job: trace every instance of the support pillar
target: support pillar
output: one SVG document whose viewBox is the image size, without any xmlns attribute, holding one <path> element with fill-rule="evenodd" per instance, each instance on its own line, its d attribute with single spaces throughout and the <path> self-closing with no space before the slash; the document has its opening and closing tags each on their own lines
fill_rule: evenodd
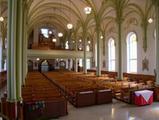
<svg viewBox="0 0 159 120">
<path fill-rule="evenodd" d="M 101 45 L 100 34 L 100 30 L 98 26 L 100 25 L 97 25 L 97 67 L 96 74 L 97 76 L 101 76 Z"/>
<path fill-rule="evenodd" d="M 12 113 L 8 116 L 10 120 L 15 120 L 18 118 L 17 113 L 17 102 L 21 101 L 22 97 L 21 96 L 21 89 L 22 73 L 22 48 L 23 50 L 22 43 L 22 16 L 23 4 L 23 0 L 8 0 L 8 34 L 7 32 L 8 37 L 8 41 L 7 60 L 7 96 L 8 104 L 10 104 L 9 109 L 8 107 L 9 113 Z"/>
<path fill-rule="evenodd" d="M 75 58 L 75 65 L 74 64 L 75 67 L 74 70 L 75 70 L 75 72 L 78 72 L 78 58 Z M 76 42 L 75 42 L 75 51 L 78 52 L 78 42 L 77 42 L 77 38 L 75 37 Z M 76 36 L 76 35 L 75 35 Z"/>
<path fill-rule="evenodd" d="M 118 28 L 118 80 L 122 80 L 123 78 L 123 73 L 122 60 L 122 23 L 120 19 L 118 22 L 117 20 Z"/>
<path fill-rule="evenodd" d="M 87 51 L 86 51 L 87 40 L 86 40 L 85 35 L 83 36 L 83 42 L 84 42 L 84 45 L 83 45 L 84 48 L 83 50 L 84 50 L 84 60 L 83 61 L 84 61 L 84 66 L 83 67 L 84 67 L 84 74 L 87 74 L 87 62 L 86 62 L 87 61 Z M 84 33 L 85 34 L 85 33 Z"/>
<path fill-rule="evenodd" d="M 74 60 L 74 71 L 77 72 L 78 72 L 78 59 L 76 57 Z"/>
<path fill-rule="evenodd" d="M 39 40 L 39 30 L 36 26 L 36 28 L 34 28 L 34 35 L 33 44 L 36 46 L 38 46 Z"/>
<path fill-rule="evenodd" d="M 155 1 L 157 2 L 155 5 L 155 7 L 156 11 L 155 9 L 156 21 L 156 72 L 155 70 L 156 74 L 156 85 L 159 85 L 159 13 L 158 15 L 159 11 L 159 1 Z"/>
<path fill-rule="evenodd" d="M 22 78 L 23 82 L 22 80 L 22 85 L 25 85 L 25 79 L 27 75 L 28 69 L 27 59 L 27 55 L 28 41 L 27 26 L 27 11 L 28 13 L 27 8 L 24 8 L 23 13 L 23 19 L 24 17 L 23 22 L 23 80 Z M 28 6 L 24 4 L 24 7 Z"/>
</svg>

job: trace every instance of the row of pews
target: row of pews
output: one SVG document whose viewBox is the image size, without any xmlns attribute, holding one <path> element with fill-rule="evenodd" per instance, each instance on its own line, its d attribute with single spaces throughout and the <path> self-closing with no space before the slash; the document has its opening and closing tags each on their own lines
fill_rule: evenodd
<svg viewBox="0 0 159 120">
<path fill-rule="evenodd" d="M 23 102 L 24 120 L 30 120 L 43 119 L 56 118 L 62 116 L 67 115 L 67 102 L 65 98 L 61 95 L 56 86 L 55 86 L 39 72 L 32 72 L 28 73 L 25 86 L 23 86 L 22 91 Z"/>
<path fill-rule="evenodd" d="M 155 94 L 154 93 L 154 98 L 156 98 L 155 81 L 155 77 L 151 75 L 133 74 L 124 74 L 124 80 L 117 80 L 115 77 L 116 74 L 113 72 L 108 73 L 103 71 L 101 77 L 97 77 L 95 76 L 95 72 L 90 72 L 86 75 L 82 74 L 83 73 L 65 72 L 53 72 L 45 73 L 45 74 L 48 78 L 49 79 L 60 88 L 63 93 L 72 104 L 77 107 L 83 106 L 87 106 L 83 104 L 82 103 L 85 103 L 79 98 L 83 98 L 81 97 L 81 93 L 83 96 L 83 93 L 89 93 L 89 95 L 95 91 L 94 93 L 97 95 L 94 96 L 98 96 L 99 90 L 103 90 L 103 89 L 107 91 L 108 90 L 112 92 L 112 96 L 117 99 L 123 101 L 127 103 L 133 103 L 133 96 L 135 91 L 144 90 L 153 90 Z M 90 102 L 90 105 L 94 104 L 98 104 L 98 97 L 96 97 L 94 101 Z M 105 95 L 105 97 L 108 96 L 110 95 Z M 82 102 L 81 104 L 80 101 L 82 101 Z"/>
<path fill-rule="evenodd" d="M 55 71 L 53 72 L 42 73 L 36 72 L 29 72 L 26 79 L 26 84 L 22 88 L 22 96 L 23 100 L 20 104 L 22 111 L 21 120 L 29 120 L 44 119 L 55 118 L 66 115 L 68 114 L 67 109 L 67 100 L 76 107 L 82 107 L 102 104 L 111 103 L 113 97 L 122 101 L 129 103 L 133 103 L 133 95 L 134 91 L 136 91 L 145 89 L 149 89 L 154 91 L 155 85 L 155 77 L 150 75 L 128 74 L 124 74 L 124 80 L 116 80 L 116 72 L 102 72 L 102 76 L 96 78 L 95 71 L 88 72 L 88 74 L 79 73 L 64 71 Z M 6 116 L 13 113 L 8 113 L 7 107 L 6 96 L 5 94 L 5 98 L 6 99 L 2 98 L 2 103 L 1 108 L 4 108 L 2 114 Z"/>
<path fill-rule="evenodd" d="M 83 107 L 87 106 L 103 104 L 110 103 L 112 102 L 112 92 L 109 88 L 102 86 L 101 82 L 104 77 L 95 77 L 95 75 L 90 74 L 86 75 L 81 73 L 69 72 L 61 72 L 57 71 L 59 72 L 52 72 L 44 73 L 44 75 L 58 87 L 61 92 L 66 98 L 70 103 L 76 107 Z"/>
<path fill-rule="evenodd" d="M 0 74 L 0 99 L 2 97 L 4 90 L 5 86 L 6 88 L 7 82 L 7 71 L 1 71 Z M 0 103 L 0 116 L 6 117 L 2 114 L 1 115 L 2 111 L 1 109 L 2 105 L 1 100 Z"/>
<path fill-rule="evenodd" d="M 111 89 L 112 89 L 113 95 L 113 97 L 119 100 L 129 103 L 133 103 L 133 95 L 135 91 L 144 90 L 150 90 L 154 91 L 154 98 L 156 98 L 156 97 L 159 92 L 155 92 L 157 91 L 155 88 L 155 76 L 151 75 L 138 74 L 128 73 L 123 73 L 123 80 L 117 80 L 117 72 L 102 71 L 103 76 L 104 75 L 106 75 L 110 78 L 108 79 L 115 79 L 110 81 L 106 80 L 103 82 L 101 83 L 105 86 Z M 95 73 L 97 71 L 93 70 L 89 70 L 87 71 Z"/>
<path fill-rule="evenodd" d="M 7 71 L 1 71 L 0 74 L 0 89 L 1 89 L 6 86 L 7 82 Z"/>
</svg>

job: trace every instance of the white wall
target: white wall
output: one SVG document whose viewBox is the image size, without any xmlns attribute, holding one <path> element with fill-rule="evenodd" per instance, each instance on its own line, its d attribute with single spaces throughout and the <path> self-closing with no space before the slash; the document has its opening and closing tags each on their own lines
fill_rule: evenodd
<svg viewBox="0 0 159 120">
<path fill-rule="evenodd" d="M 137 44 L 137 62 L 138 62 L 137 64 L 138 66 L 137 73 L 142 74 L 147 74 L 154 75 L 155 63 L 156 63 L 155 58 L 155 43 L 154 32 L 155 28 L 154 23 L 150 24 L 149 23 L 147 34 L 147 48 L 148 46 L 146 53 L 144 52 L 143 45 L 143 31 L 140 25 L 140 21 L 139 20 L 137 25 L 131 25 L 128 27 L 127 28 L 125 23 L 125 27 L 123 24 L 122 41 L 122 48 L 123 68 L 123 72 L 127 72 L 127 49 L 126 40 L 128 33 L 133 32 L 135 32 L 137 36 L 138 41 Z M 114 38 L 114 39 L 116 43 L 116 60 L 118 60 L 118 43 L 117 45 L 118 36 L 116 32 L 113 33 L 109 34 L 108 33 L 108 36 L 106 32 L 105 45 L 105 56 L 102 56 L 105 58 L 106 64 L 106 68 L 104 69 L 108 70 L 108 41 L 111 37 Z M 145 57 L 148 59 L 149 63 L 149 69 L 148 71 L 146 70 L 143 71 L 142 68 L 142 62 Z M 118 61 L 116 61 L 116 72 L 118 69 Z"/>
</svg>

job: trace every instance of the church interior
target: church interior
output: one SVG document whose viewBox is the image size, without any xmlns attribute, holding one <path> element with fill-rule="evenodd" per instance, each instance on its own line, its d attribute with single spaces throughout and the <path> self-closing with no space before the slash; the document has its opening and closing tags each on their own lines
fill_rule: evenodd
<svg viewBox="0 0 159 120">
<path fill-rule="evenodd" d="M 0 0 L 0 120 L 158 120 L 159 118 L 159 0 Z"/>
</svg>

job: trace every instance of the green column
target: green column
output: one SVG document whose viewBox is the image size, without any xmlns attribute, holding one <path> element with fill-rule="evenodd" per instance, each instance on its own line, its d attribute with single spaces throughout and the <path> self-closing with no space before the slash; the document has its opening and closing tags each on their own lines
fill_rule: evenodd
<svg viewBox="0 0 159 120">
<path fill-rule="evenodd" d="M 82 33 L 83 37 L 83 49 L 84 53 L 83 62 L 83 70 L 84 74 L 87 74 L 87 64 L 86 62 L 87 56 L 86 46 L 87 44 L 86 34 L 87 30 L 86 32 L 86 27 L 84 23 L 83 25 L 83 35 Z"/>
<path fill-rule="evenodd" d="M 118 79 L 121 80 L 123 79 L 123 74 L 122 61 L 122 21 L 120 20 L 117 21 L 118 29 Z"/>
<path fill-rule="evenodd" d="M 77 72 L 78 72 L 78 59 L 76 57 L 74 60 L 74 71 Z"/>
<path fill-rule="evenodd" d="M 97 31 L 96 29 L 97 35 L 97 67 L 96 74 L 97 76 L 101 76 L 101 46 L 100 35 L 100 31 L 99 26 L 101 25 L 97 25 L 97 29 L 96 27 Z"/>
<path fill-rule="evenodd" d="M 87 64 L 86 61 L 87 61 L 87 51 L 86 50 L 87 41 L 86 38 L 84 34 L 83 41 L 84 44 L 83 44 L 83 47 L 84 47 L 84 60 L 83 60 L 84 61 L 84 73 L 87 74 Z M 84 33 L 85 34 L 85 33 Z"/>
<path fill-rule="evenodd" d="M 25 79 L 28 71 L 27 68 L 27 49 L 28 45 L 27 47 L 28 43 L 27 39 L 28 41 L 27 37 L 28 39 L 27 35 L 28 37 L 27 30 L 27 4 L 26 6 L 24 2 L 23 6 L 24 4 L 23 16 L 24 20 L 23 18 L 23 75 L 22 84 L 25 85 Z"/>
<path fill-rule="evenodd" d="M 155 11 L 156 15 L 155 13 L 156 17 L 156 84 L 159 85 L 159 5 L 159 1 L 155 1 L 158 2 L 158 3 L 155 4 L 155 9 L 156 9 Z"/>
<path fill-rule="evenodd" d="M 13 102 L 20 101 L 21 99 L 21 90 L 22 72 L 22 38 L 21 34 L 22 35 L 22 0 L 8 0 L 8 36 L 8 43 L 7 58 L 8 56 L 7 63 L 7 71 L 8 69 L 7 75 L 8 79 L 7 83 L 8 89 L 7 87 L 8 95 L 8 100 L 9 102 Z"/>
<path fill-rule="evenodd" d="M 78 72 L 78 58 L 76 58 L 74 59 L 75 63 L 75 72 Z M 77 40 L 78 42 L 76 35 L 75 36 L 75 41 L 76 39 L 75 46 L 75 51 L 78 52 L 78 44 Z"/>
</svg>

